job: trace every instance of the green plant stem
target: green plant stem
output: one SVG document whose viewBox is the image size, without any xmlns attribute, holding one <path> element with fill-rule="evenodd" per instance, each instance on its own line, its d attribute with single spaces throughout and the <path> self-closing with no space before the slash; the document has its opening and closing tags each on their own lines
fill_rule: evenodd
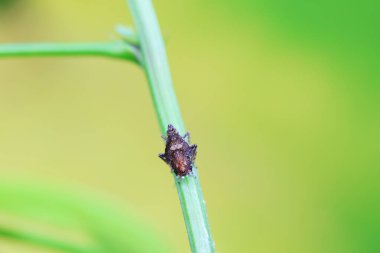
<svg viewBox="0 0 380 253">
<path fill-rule="evenodd" d="M 139 53 L 137 48 L 128 44 L 124 41 L 115 41 L 111 42 L 100 42 L 78 43 L 40 43 L 6 44 L 0 45 L 0 57 L 12 57 L 19 56 L 17 57 L 46 56 L 102 56 L 123 59 L 138 62 Z"/>
<path fill-rule="evenodd" d="M 186 132 L 182 119 L 172 83 L 171 76 L 164 45 L 157 19 L 151 0 L 127 0 L 129 4 L 136 26 L 141 45 L 141 51 L 142 65 L 149 81 L 149 85 L 154 105 L 158 118 L 160 127 L 162 134 L 165 134 L 168 124 L 173 124 L 182 135 Z M 178 180 L 174 175 L 177 190 L 184 217 L 191 249 L 193 253 L 197 252 L 214 252 L 214 244 L 212 239 L 205 206 L 205 203 L 198 178 L 197 169 L 193 168 L 194 174 Z"/>
<path fill-rule="evenodd" d="M 89 253 L 94 251 L 90 249 L 86 249 L 63 242 L 52 239 L 34 234 L 12 230 L 4 228 L 0 228 L 0 237 L 7 238 L 7 239 L 16 240 L 20 241 L 24 243 L 28 243 L 37 246 L 52 249 L 59 250 L 60 252 L 75 253 Z"/>
</svg>

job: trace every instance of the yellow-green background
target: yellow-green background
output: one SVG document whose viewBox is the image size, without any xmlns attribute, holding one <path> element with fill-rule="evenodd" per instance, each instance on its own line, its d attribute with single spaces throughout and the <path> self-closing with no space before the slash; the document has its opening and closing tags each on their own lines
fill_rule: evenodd
<svg viewBox="0 0 380 253">
<path fill-rule="evenodd" d="M 310 253 L 331 252 L 380 252 L 380 141 L 379 92 L 380 22 L 378 1 L 301 1 L 297 0 L 183 1 L 161 0 L 155 4 L 165 38 L 176 91 L 186 126 L 192 134 L 192 141 L 199 145 L 197 162 L 217 252 L 306 252 Z M 174 184 L 168 167 L 156 157 L 163 147 L 146 81 L 141 70 L 133 64 L 116 60 L 93 58 L 55 58 L 51 59 L 1 59 L 0 64 L 0 177 L 42 180 L 64 185 L 68 188 L 81 187 L 105 194 L 123 203 L 156 231 L 175 252 L 189 252 L 184 224 Z M 0 42 L 65 41 L 105 41 L 115 38 L 114 28 L 115 24 L 132 24 L 131 18 L 124 1 L 86 0 L 18 0 L 0 10 Z"/>
</svg>

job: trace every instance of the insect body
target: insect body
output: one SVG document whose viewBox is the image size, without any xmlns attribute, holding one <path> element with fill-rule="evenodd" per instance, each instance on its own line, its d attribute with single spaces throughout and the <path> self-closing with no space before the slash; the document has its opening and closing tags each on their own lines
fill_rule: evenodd
<svg viewBox="0 0 380 253">
<path fill-rule="evenodd" d="M 189 136 L 188 132 L 183 138 L 172 125 L 168 125 L 167 134 L 164 138 L 166 141 L 165 154 L 159 154 L 159 157 L 167 163 L 171 168 L 174 173 L 179 177 L 188 176 L 192 171 L 192 166 L 196 155 L 197 145 L 190 145 L 186 142 L 185 138 Z"/>
</svg>

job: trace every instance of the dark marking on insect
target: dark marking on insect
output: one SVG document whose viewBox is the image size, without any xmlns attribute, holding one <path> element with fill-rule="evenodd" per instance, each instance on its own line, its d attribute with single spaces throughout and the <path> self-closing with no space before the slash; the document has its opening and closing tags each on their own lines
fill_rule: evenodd
<svg viewBox="0 0 380 253">
<path fill-rule="evenodd" d="M 174 173 L 175 173 L 177 177 L 183 177 L 188 175 L 192 172 L 192 168 L 195 158 L 197 149 L 197 145 L 191 145 L 184 139 L 189 137 L 189 133 L 187 133 L 182 137 L 172 125 L 168 125 L 167 136 L 162 138 L 166 141 L 165 154 L 159 154 L 159 157 L 169 165 Z"/>
</svg>

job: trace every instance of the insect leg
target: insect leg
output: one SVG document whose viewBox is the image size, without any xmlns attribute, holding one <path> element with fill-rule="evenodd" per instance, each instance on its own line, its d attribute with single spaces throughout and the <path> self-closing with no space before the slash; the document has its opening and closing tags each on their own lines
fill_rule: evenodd
<svg viewBox="0 0 380 253">
<path fill-rule="evenodd" d="M 195 144 L 193 145 L 191 145 L 190 148 L 190 158 L 193 163 L 194 161 L 196 156 L 197 150 L 197 145 Z"/>
<path fill-rule="evenodd" d="M 190 134 L 191 133 L 187 132 L 186 133 L 183 137 L 185 140 L 187 137 L 187 142 L 190 143 Z"/>
<path fill-rule="evenodd" d="M 159 158 L 160 158 L 165 162 L 167 163 L 168 162 L 166 157 L 165 154 L 159 154 Z"/>
</svg>

